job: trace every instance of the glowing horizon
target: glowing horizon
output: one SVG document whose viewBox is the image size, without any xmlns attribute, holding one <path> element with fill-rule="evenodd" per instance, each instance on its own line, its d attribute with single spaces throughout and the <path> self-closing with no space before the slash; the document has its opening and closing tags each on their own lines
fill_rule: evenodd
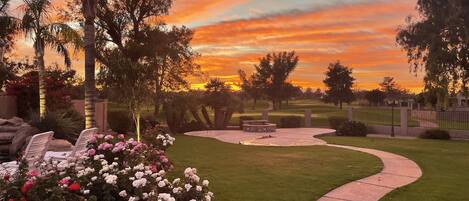
<svg viewBox="0 0 469 201">
<path fill-rule="evenodd" d="M 268 53 L 276 51 L 296 51 L 300 58 L 300 63 L 290 78 L 291 82 L 302 87 L 323 88 L 324 73 L 329 63 L 339 60 L 345 65 L 354 68 L 354 76 L 357 80 L 356 89 L 375 89 L 385 76 L 395 77 L 400 86 L 414 92 L 420 91 L 423 85 L 421 72 L 418 76 L 410 72 L 406 54 L 395 44 L 395 37 L 398 27 L 405 24 L 406 17 L 415 13 L 416 0 L 319 0 L 315 1 L 301 0 L 284 1 L 280 0 L 200 0 L 196 2 L 189 0 L 175 0 L 170 15 L 163 18 L 170 24 L 188 26 L 196 30 L 192 45 L 202 56 L 196 60 L 208 77 L 219 78 L 230 83 L 235 83 L 239 81 L 237 74 L 239 68 L 251 73 L 254 69 L 254 64 L 258 63 L 258 59 Z M 16 58 L 34 57 L 31 43 L 20 36 L 16 43 L 15 51 L 11 55 Z M 83 75 L 83 53 L 78 51 L 73 60 L 73 68 Z M 48 51 L 46 55 L 47 64 L 57 63 L 62 64 L 63 60 L 53 52 Z M 192 88 L 199 88 L 206 82 L 205 78 L 191 78 Z M 62 6 L 62 1 L 57 0 L 53 3 L 58 7 Z"/>
</svg>

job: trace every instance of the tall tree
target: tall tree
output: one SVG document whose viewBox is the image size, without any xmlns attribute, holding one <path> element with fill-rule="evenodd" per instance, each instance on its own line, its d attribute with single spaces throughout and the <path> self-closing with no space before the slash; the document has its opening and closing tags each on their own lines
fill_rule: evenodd
<svg viewBox="0 0 469 201">
<path fill-rule="evenodd" d="M 160 103 L 163 97 L 162 93 L 171 90 L 177 90 L 189 87 L 186 77 L 190 75 L 197 75 L 201 68 L 192 61 L 199 55 L 189 46 L 193 36 L 193 31 L 186 27 L 170 27 L 164 24 L 161 17 L 168 14 L 173 2 L 172 0 L 134 0 L 130 1 L 114 0 L 97 0 L 97 4 L 96 15 L 97 19 L 95 24 L 96 32 L 97 60 L 101 63 L 106 61 L 103 53 L 107 50 L 117 49 L 123 53 L 122 55 L 136 62 L 145 63 L 154 67 L 153 74 L 155 94 L 154 100 L 155 108 L 155 113 L 159 113 Z M 76 13 L 77 7 L 76 6 L 80 0 L 69 0 L 70 15 Z"/>
<path fill-rule="evenodd" d="M 234 112 L 240 109 L 240 104 L 238 100 L 232 95 L 231 87 L 219 79 L 214 78 L 210 80 L 205 86 L 206 91 L 205 92 L 204 99 L 205 105 L 206 105 L 214 110 L 214 125 L 213 125 L 215 129 L 225 129 Z"/>
<path fill-rule="evenodd" d="M 260 59 L 260 64 L 255 66 L 257 72 L 256 75 L 264 86 L 263 87 L 267 96 L 271 99 L 274 109 L 277 109 L 281 107 L 281 101 L 280 92 L 285 85 L 286 81 L 297 65 L 299 60 L 294 51 L 290 52 L 284 52 L 268 54 L 264 57 Z"/>
<path fill-rule="evenodd" d="M 13 41 L 13 37 L 19 29 L 19 19 L 16 18 L 9 15 L 8 12 L 10 0 L 0 0 L 0 65 L 4 65 L 4 57 L 5 53 L 9 50 L 12 45 Z"/>
<path fill-rule="evenodd" d="M 406 51 L 412 69 L 416 72 L 422 68 L 425 70 L 425 88 L 443 92 L 447 96 L 450 92 L 467 91 L 467 87 L 469 75 L 469 1 L 465 0 L 417 0 L 417 6 L 418 16 L 414 17 L 408 17 L 406 26 L 401 27 L 396 39 L 397 43 Z"/>
<path fill-rule="evenodd" d="M 98 76 L 98 80 L 101 85 L 112 90 L 119 101 L 126 103 L 132 115 L 134 122 L 136 136 L 139 142 L 141 139 L 141 134 L 140 125 L 141 115 L 145 105 L 147 105 L 151 100 L 154 90 L 154 80 L 152 76 L 153 70 L 150 65 L 134 61 L 123 55 L 123 53 L 117 49 L 105 51 L 106 55 L 102 58 L 106 59 L 101 66 Z"/>
<path fill-rule="evenodd" d="M 366 92 L 365 97 L 371 105 L 373 105 L 377 106 L 383 103 L 386 97 L 386 93 L 382 91 L 379 89 L 376 89 Z"/>
<path fill-rule="evenodd" d="M 334 103 L 335 105 L 339 105 L 341 110 L 344 102 L 348 103 L 352 102 L 355 98 L 352 88 L 355 80 L 352 76 L 352 69 L 345 66 L 340 63 L 340 61 L 336 61 L 338 62 L 329 64 L 328 70 L 326 73 L 326 77 L 324 82 L 327 88 L 324 99 L 325 103 Z"/>
<path fill-rule="evenodd" d="M 66 45 L 72 43 L 77 50 L 82 44 L 82 40 L 79 34 L 75 30 L 65 23 L 58 22 L 54 22 L 50 19 L 52 7 L 50 0 L 23 0 L 24 15 L 21 21 L 21 26 L 27 37 L 31 38 L 34 42 L 33 47 L 35 51 L 35 64 L 37 65 L 39 74 L 39 113 L 41 118 L 44 118 L 46 113 L 46 102 L 45 73 L 44 51 L 46 47 L 51 47 L 57 52 L 61 54 L 64 58 L 65 65 L 70 69 L 71 63 L 70 55 Z"/>
<path fill-rule="evenodd" d="M 95 117 L 95 102 L 96 96 L 95 73 L 95 60 L 96 56 L 95 41 L 95 31 L 94 22 L 96 15 L 96 10 L 97 0 L 82 0 L 82 9 L 83 15 L 85 19 L 84 28 L 84 38 L 85 60 L 85 123 L 85 128 L 91 128 L 96 126 Z"/>
<path fill-rule="evenodd" d="M 248 78 L 246 72 L 240 69 L 238 72 L 240 78 L 242 83 L 241 84 L 241 88 L 245 94 L 246 94 L 251 98 L 253 99 L 253 104 L 252 109 L 255 110 L 257 102 L 257 100 L 261 98 L 262 96 L 262 84 L 256 74 L 253 74 L 250 76 Z"/>
</svg>

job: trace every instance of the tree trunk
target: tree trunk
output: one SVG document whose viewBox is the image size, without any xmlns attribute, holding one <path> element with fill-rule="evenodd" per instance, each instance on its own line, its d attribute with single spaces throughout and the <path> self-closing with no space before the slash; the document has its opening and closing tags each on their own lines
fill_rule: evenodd
<svg viewBox="0 0 469 201">
<path fill-rule="evenodd" d="M 228 109 L 224 115 L 224 120 L 223 127 L 225 130 L 227 126 L 228 126 L 234 112 L 234 110 L 232 109 Z"/>
<path fill-rule="evenodd" d="M 194 109 L 195 108 L 191 108 L 189 109 L 192 115 L 197 122 L 205 126 L 203 127 L 206 128 L 207 128 L 207 126 L 202 120 L 199 115 L 198 110 Z"/>
<path fill-rule="evenodd" d="M 215 109 L 214 115 L 215 115 L 214 119 L 215 123 L 215 127 L 217 130 L 221 130 L 224 129 L 224 124 L 225 112 L 227 111 L 220 109 Z"/>
<path fill-rule="evenodd" d="M 342 101 L 339 101 L 340 110 L 342 110 L 343 106 L 343 105 Z"/>
<path fill-rule="evenodd" d="M 253 103 L 252 110 L 255 110 L 256 109 L 257 99 L 258 98 L 253 98 Z"/>
<path fill-rule="evenodd" d="M 95 74 L 95 60 L 96 56 L 95 39 L 95 29 L 94 24 L 96 4 L 96 0 L 82 0 L 83 12 L 85 19 L 84 33 L 85 57 L 85 128 L 91 128 L 96 127 L 96 122 L 95 105 L 96 97 Z M 140 123 L 138 118 L 138 124 Z"/>
<path fill-rule="evenodd" d="M 160 113 L 161 99 L 162 98 L 161 95 L 161 88 L 157 85 L 159 84 L 155 84 L 156 90 L 155 89 L 154 105 L 154 116 L 156 117 Z"/>
<path fill-rule="evenodd" d="M 209 127 L 213 128 L 213 125 L 210 119 L 207 109 L 203 106 L 202 107 L 202 111 L 201 109 L 204 118 Z"/>
<path fill-rule="evenodd" d="M 38 67 L 38 71 L 39 89 L 39 114 L 41 119 L 44 119 L 46 114 L 46 93 L 45 78 L 45 74 L 44 53 L 44 47 L 41 42 L 42 41 L 38 41 L 36 47 L 35 51 L 36 59 L 36 63 Z"/>
</svg>

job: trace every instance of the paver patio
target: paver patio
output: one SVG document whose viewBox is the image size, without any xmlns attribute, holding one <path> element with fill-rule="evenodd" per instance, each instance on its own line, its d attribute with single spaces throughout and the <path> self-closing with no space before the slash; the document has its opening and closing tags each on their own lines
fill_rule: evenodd
<svg viewBox="0 0 469 201">
<path fill-rule="evenodd" d="M 204 137 L 214 138 L 224 142 L 247 145 L 266 146 L 303 146 L 322 145 L 358 151 L 374 155 L 382 160 L 384 168 L 380 173 L 355 181 L 343 185 L 331 191 L 318 200 L 321 201 L 376 201 L 395 189 L 412 183 L 422 176 L 422 171 L 416 163 L 411 160 L 399 155 L 378 150 L 347 146 L 328 144 L 323 140 L 315 138 L 320 135 L 329 134 L 335 130 L 318 128 L 295 128 L 293 129 L 277 129 L 277 132 L 271 133 L 249 133 L 238 130 L 206 131 L 199 131 L 186 133 L 186 135 Z"/>
</svg>

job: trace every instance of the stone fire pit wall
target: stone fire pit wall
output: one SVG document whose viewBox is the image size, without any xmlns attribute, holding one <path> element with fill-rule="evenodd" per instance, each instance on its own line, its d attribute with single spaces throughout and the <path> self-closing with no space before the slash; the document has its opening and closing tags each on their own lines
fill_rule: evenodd
<svg viewBox="0 0 469 201">
<path fill-rule="evenodd" d="M 243 131 L 246 132 L 267 133 L 270 132 L 275 132 L 276 130 L 276 124 L 270 123 L 266 120 L 245 120 L 247 121 L 243 121 Z"/>
</svg>

